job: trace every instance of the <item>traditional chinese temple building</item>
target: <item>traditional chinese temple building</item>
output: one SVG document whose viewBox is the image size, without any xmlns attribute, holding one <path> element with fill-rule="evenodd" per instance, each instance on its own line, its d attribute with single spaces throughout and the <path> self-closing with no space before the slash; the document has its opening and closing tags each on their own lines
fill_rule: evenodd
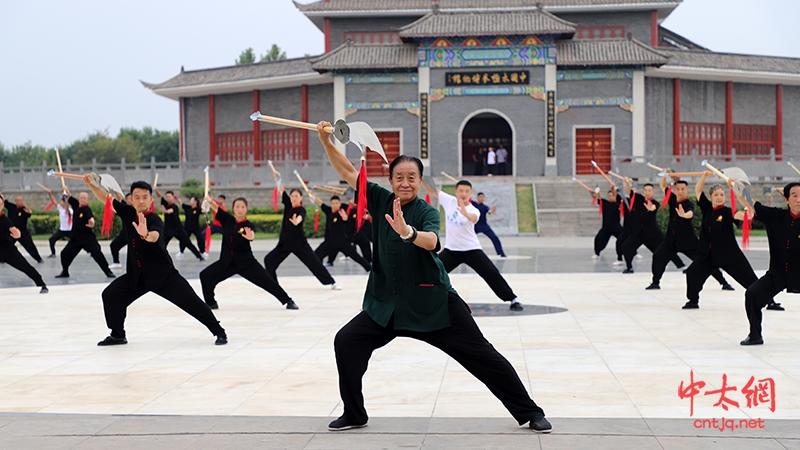
<svg viewBox="0 0 800 450">
<path fill-rule="evenodd" d="M 681 156 L 744 155 L 759 159 L 800 157 L 800 127 L 783 125 L 800 123 L 800 59 L 715 53 L 660 26 L 682 1 L 678 0 L 324 0 L 295 6 L 324 33 L 325 54 L 313 57 L 183 72 L 160 84 L 144 84 L 155 93 L 180 102 L 181 161 L 323 160 L 323 149 L 315 143 L 315 133 L 250 121 L 247 116 L 256 109 L 270 115 L 311 122 L 341 118 L 369 123 L 376 131 L 390 159 L 399 154 L 418 155 L 436 175 L 442 170 L 458 176 L 476 174 L 476 160 L 484 148 L 504 146 L 509 152 L 508 173 L 520 177 L 592 173 L 592 159 L 607 168 L 624 161 L 662 161 Z M 368 160 L 372 175 L 382 175 L 381 162 L 373 153 Z M 357 161 L 357 149 L 348 148 L 348 156 Z"/>
</svg>

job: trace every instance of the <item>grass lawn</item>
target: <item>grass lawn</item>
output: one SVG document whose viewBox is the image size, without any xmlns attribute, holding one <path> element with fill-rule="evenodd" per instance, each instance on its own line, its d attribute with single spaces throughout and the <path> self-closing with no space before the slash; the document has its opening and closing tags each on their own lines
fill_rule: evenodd
<svg viewBox="0 0 800 450">
<path fill-rule="evenodd" d="M 516 185 L 518 225 L 519 233 L 533 233 L 537 232 L 537 227 L 533 197 L 532 185 Z"/>
</svg>

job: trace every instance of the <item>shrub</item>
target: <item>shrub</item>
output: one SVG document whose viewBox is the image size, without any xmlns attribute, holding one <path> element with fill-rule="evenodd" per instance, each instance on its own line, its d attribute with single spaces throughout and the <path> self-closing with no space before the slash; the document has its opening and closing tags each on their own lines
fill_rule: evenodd
<svg viewBox="0 0 800 450">
<path fill-rule="evenodd" d="M 187 199 L 192 196 L 196 196 L 198 200 L 202 202 L 204 193 L 204 186 L 203 182 L 195 178 L 188 178 L 182 182 L 180 192 L 181 197 Z"/>
</svg>

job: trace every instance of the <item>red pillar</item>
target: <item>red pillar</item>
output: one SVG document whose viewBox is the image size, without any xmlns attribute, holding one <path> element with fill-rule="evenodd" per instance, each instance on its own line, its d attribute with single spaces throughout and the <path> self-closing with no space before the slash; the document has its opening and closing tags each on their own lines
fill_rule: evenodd
<svg viewBox="0 0 800 450">
<path fill-rule="evenodd" d="M 301 121 L 308 122 L 308 85 L 304 84 L 301 87 Z M 309 151 L 309 131 L 304 131 L 302 134 L 302 147 L 304 159 L 308 159 Z"/>
<path fill-rule="evenodd" d="M 330 19 L 326 17 L 325 19 L 324 17 L 324 24 L 325 46 L 325 53 L 329 53 L 331 50 L 331 38 Z"/>
<path fill-rule="evenodd" d="M 212 94 L 208 96 L 208 104 L 209 108 L 208 112 L 209 116 L 208 118 L 209 132 L 209 151 L 210 163 L 212 167 L 215 159 L 216 153 L 215 110 L 215 96 Z"/>
<path fill-rule="evenodd" d="M 678 78 L 674 78 L 673 81 L 673 155 L 680 155 L 680 149 L 681 145 L 680 138 L 680 112 L 681 102 L 680 98 L 681 94 L 681 80 Z"/>
<path fill-rule="evenodd" d="M 725 114 L 725 149 L 724 153 L 728 155 L 732 154 L 733 142 L 733 85 L 730 81 L 726 83 L 726 100 L 725 105 L 726 109 Z"/>
<path fill-rule="evenodd" d="M 775 148 L 775 153 L 778 157 L 782 155 L 783 131 L 783 85 L 776 85 L 776 125 Z"/>
<path fill-rule="evenodd" d="M 184 97 L 179 97 L 179 115 L 180 113 L 179 122 L 179 152 L 180 150 L 179 160 L 182 168 L 182 164 L 185 160 L 185 132 L 184 125 L 185 127 L 184 114 Z"/>
<path fill-rule="evenodd" d="M 253 121 L 253 157 L 254 161 L 258 161 L 261 157 L 261 145 L 260 132 L 261 130 L 260 121 Z M 260 111 L 260 90 L 253 90 L 253 111 Z"/>
<path fill-rule="evenodd" d="M 658 46 L 659 39 L 658 38 L 658 14 L 657 10 L 652 10 L 651 15 L 651 46 L 656 47 Z"/>
</svg>

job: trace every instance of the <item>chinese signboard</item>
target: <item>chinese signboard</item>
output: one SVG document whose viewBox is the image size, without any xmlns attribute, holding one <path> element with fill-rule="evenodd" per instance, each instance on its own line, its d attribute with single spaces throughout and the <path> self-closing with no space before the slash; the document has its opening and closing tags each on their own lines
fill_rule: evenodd
<svg viewBox="0 0 800 450">
<path fill-rule="evenodd" d="M 482 71 L 478 72 L 452 72 L 446 73 L 445 86 L 463 86 L 467 85 L 478 86 L 503 85 L 525 85 L 529 84 L 529 71 Z"/>
<path fill-rule="evenodd" d="M 555 133 L 555 91 L 548 91 L 546 94 L 546 114 L 547 140 L 546 138 L 547 157 L 555 157 L 555 140 L 556 142 Z"/>
<path fill-rule="evenodd" d="M 429 157 L 428 152 L 428 93 L 420 93 L 419 106 L 420 128 L 420 158 L 425 159 Z"/>
</svg>

